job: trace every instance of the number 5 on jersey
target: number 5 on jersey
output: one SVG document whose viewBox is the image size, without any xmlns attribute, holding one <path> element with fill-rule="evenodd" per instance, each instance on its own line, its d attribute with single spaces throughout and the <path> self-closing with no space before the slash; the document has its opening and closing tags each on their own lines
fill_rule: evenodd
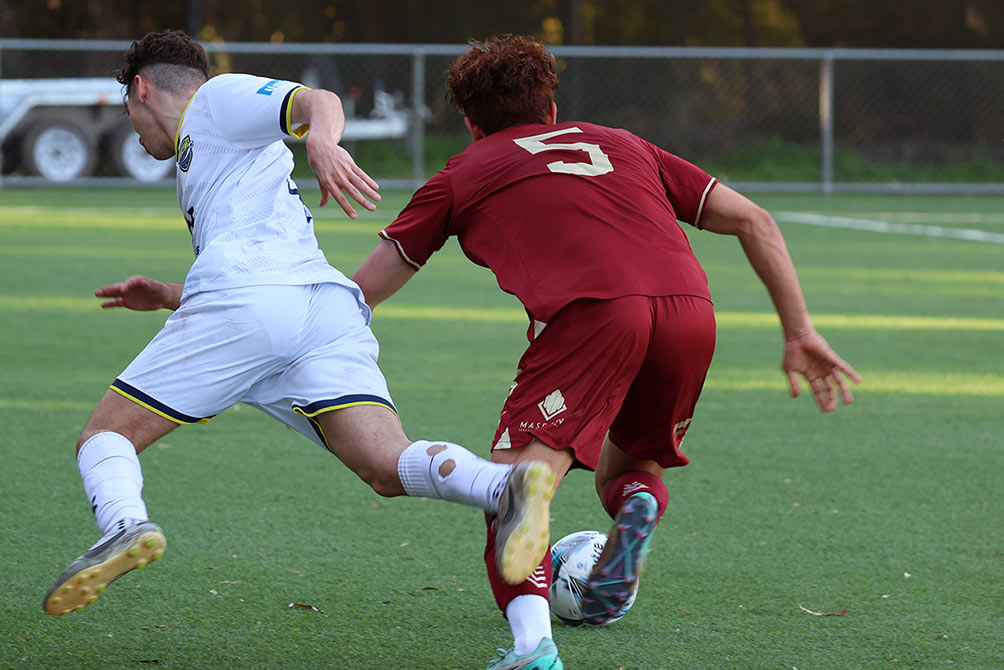
<svg viewBox="0 0 1004 670">
<path fill-rule="evenodd" d="M 597 176 L 605 174 L 614 170 L 609 158 L 598 145 L 584 142 L 566 143 L 555 143 L 545 144 L 543 140 L 570 133 L 583 133 L 578 127 L 572 127 L 551 132 L 512 140 L 519 146 L 532 154 L 553 150 L 574 150 L 587 152 L 590 162 L 571 162 L 557 161 L 548 163 L 547 167 L 551 172 L 587 176 Z"/>
</svg>

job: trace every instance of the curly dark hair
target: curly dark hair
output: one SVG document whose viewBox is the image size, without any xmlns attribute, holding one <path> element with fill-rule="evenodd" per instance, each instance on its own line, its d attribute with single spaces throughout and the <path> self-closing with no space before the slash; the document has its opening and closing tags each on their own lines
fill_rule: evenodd
<svg viewBox="0 0 1004 670">
<path fill-rule="evenodd" d="M 447 74 L 447 97 L 449 102 L 487 135 L 502 129 L 525 124 L 546 122 L 558 83 L 555 59 L 545 46 L 527 37 L 508 35 L 490 37 L 483 42 L 471 41 L 465 53 L 454 62 Z"/>
<path fill-rule="evenodd" d="M 170 89 L 182 85 L 194 83 L 196 86 L 208 79 L 210 67 L 208 57 L 203 47 L 182 31 L 174 30 L 166 30 L 156 33 L 149 33 L 139 40 L 133 42 L 130 50 L 125 57 L 125 67 L 115 73 L 117 80 L 127 88 L 136 76 L 142 70 L 162 65 L 182 67 L 154 68 L 152 75 L 148 74 L 159 86 Z"/>
</svg>

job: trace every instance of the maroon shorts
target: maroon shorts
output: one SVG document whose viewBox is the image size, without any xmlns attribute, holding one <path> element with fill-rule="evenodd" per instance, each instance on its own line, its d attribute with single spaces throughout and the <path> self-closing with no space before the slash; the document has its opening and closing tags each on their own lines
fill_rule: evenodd
<svg viewBox="0 0 1004 670">
<path fill-rule="evenodd" d="M 684 295 L 659 297 L 631 296 L 605 300 L 579 299 L 562 308 L 525 351 L 501 415 L 492 450 L 523 447 L 536 438 L 555 449 L 572 449 L 579 464 L 595 470 L 607 431 L 613 443 L 634 458 L 653 460 L 665 468 L 686 465 L 689 461 L 679 449 L 689 425 L 713 355 L 715 340 L 715 322 L 712 304 L 706 299 Z"/>
</svg>

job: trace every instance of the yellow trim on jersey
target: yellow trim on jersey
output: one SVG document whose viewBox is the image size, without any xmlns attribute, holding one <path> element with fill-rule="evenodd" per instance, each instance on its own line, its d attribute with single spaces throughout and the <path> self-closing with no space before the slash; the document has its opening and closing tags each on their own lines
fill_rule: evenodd
<svg viewBox="0 0 1004 670">
<path fill-rule="evenodd" d="M 310 90 L 310 88 L 305 86 L 301 86 L 294 89 L 290 92 L 285 113 L 285 124 L 286 128 L 290 129 L 290 135 L 298 139 L 302 139 L 309 131 L 309 124 L 301 124 L 297 129 L 292 129 L 292 112 L 294 99 L 297 93 L 302 90 Z"/>
<path fill-rule="evenodd" d="M 180 425 L 192 425 L 195 423 L 207 424 L 211 418 L 204 418 L 194 422 L 188 422 L 180 420 L 144 402 L 114 386 L 108 387 L 113 391 L 160 416 Z"/>
<path fill-rule="evenodd" d="M 195 95 L 193 94 L 192 98 L 190 98 L 184 109 L 180 119 L 176 130 L 175 143 L 175 154 L 176 162 L 179 158 L 178 154 L 179 150 L 180 136 L 180 130 L 189 106 L 194 99 Z"/>
</svg>

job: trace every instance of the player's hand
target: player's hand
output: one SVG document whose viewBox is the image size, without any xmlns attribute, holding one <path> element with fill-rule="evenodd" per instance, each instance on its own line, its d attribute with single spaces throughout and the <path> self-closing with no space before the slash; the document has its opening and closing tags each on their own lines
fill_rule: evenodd
<svg viewBox="0 0 1004 670">
<path fill-rule="evenodd" d="M 802 375 L 808 383 L 822 412 L 831 412 L 837 408 L 836 390 L 838 390 L 844 403 L 849 404 L 854 400 L 843 374 L 856 383 L 861 383 L 861 378 L 855 370 L 835 353 L 818 333 L 812 332 L 786 341 L 785 346 L 782 368 L 788 378 L 792 397 L 797 398 L 800 394 L 800 383 L 798 375 Z"/>
<path fill-rule="evenodd" d="M 354 219 L 358 216 L 348 199 L 350 197 L 368 210 L 375 210 L 376 206 L 373 201 L 380 201 L 377 182 L 356 165 L 350 154 L 329 135 L 311 131 L 307 136 L 308 161 L 317 179 L 322 195 L 319 205 L 323 207 L 333 198 L 350 218 Z"/>
<path fill-rule="evenodd" d="M 147 311 L 165 308 L 170 309 L 176 309 L 180 303 L 180 284 L 170 284 L 139 275 L 135 275 L 122 282 L 101 287 L 95 291 L 95 296 L 101 298 L 111 298 L 101 303 L 101 307 L 106 309 L 120 307 L 140 311 Z"/>
</svg>

